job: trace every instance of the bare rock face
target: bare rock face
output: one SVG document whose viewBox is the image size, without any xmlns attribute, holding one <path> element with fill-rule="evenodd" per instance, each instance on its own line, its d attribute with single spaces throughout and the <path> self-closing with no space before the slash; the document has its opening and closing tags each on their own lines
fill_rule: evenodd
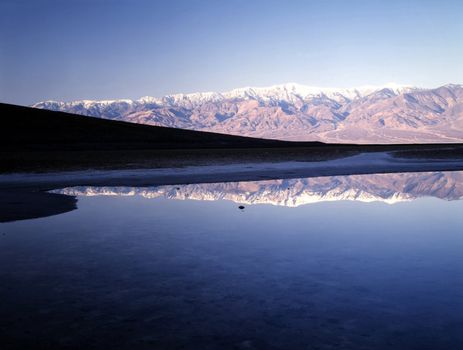
<svg viewBox="0 0 463 350">
<path fill-rule="evenodd" d="M 433 89 L 423 89 L 407 86 L 390 85 L 379 87 L 365 87 L 353 89 L 330 89 L 309 87 L 296 84 L 286 84 L 263 88 L 243 88 L 224 93 L 201 93 L 170 95 L 159 98 L 145 97 L 138 100 L 89 101 L 60 102 L 50 101 L 36 103 L 33 107 L 138 123 L 248 136 L 299 141 L 308 141 L 374 143 L 458 142 L 463 142 L 463 86 L 452 84 Z"/>
</svg>

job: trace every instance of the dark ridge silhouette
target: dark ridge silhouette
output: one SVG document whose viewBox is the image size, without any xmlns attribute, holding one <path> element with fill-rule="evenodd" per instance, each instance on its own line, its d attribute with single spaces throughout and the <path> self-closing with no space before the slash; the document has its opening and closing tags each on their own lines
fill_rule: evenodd
<svg viewBox="0 0 463 350">
<path fill-rule="evenodd" d="M 317 146 L 323 146 L 322 142 L 293 142 L 244 137 L 215 133 L 146 125 L 117 121 L 33 108 L 6 104 L 0 104 L 0 109 L 2 117 L 2 127 L 0 133 L 2 147 L 9 147 L 25 149 L 95 149 L 111 149 L 115 147 L 122 149 L 172 149 L 195 148 L 225 148 Z"/>
</svg>

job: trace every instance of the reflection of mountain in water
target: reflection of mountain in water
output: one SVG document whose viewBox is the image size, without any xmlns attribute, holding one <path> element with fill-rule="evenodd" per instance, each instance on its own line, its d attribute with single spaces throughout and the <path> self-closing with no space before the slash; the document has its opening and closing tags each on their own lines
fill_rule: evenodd
<svg viewBox="0 0 463 350">
<path fill-rule="evenodd" d="M 140 195 L 147 198 L 163 197 L 173 199 L 213 200 L 226 199 L 239 203 L 254 204 L 263 203 L 293 207 L 305 204 L 326 201 L 351 200 L 366 202 L 380 201 L 392 204 L 397 202 L 412 200 L 419 197 L 429 196 L 447 200 L 457 200 L 463 198 L 463 172 L 429 172 L 425 173 L 405 173 L 362 175 L 324 177 L 297 179 L 220 183 L 149 187 L 74 187 L 55 191 L 63 194 L 88 196 L 103 195 L 114 195 L 127 196 Z"/>
</svg>

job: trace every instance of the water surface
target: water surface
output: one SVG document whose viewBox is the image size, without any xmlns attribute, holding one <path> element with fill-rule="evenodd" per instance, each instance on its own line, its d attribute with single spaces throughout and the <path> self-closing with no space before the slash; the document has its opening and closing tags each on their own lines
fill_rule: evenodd
<svg viewBox="0 0 463 350">
<path fill-rule="evenodd" d="M 458 349 L 463 347 L 463 261 L 462 172 L 393 174 L 233 183 L 168 186 L 152 188 L 73 188 L 60 191 L 78 194 L 78 210 L 46 218 L 7 223 L 0 226 L 0 301 L 0 335 L 5 348 L 19 348 L 204 349 Z"/>
</svg>

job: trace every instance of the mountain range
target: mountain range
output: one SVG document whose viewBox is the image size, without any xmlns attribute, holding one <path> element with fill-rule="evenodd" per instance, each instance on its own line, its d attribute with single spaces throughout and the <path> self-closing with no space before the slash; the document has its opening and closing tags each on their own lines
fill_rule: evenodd
<svg viewBox="0 0 463 350">
<path fill-rule="evenodd" d="M 398 202 L 409 201 L 422 197 L 433 197 L 446 200 L 459 200 L 463 198 L 463 172 L 425 172 L 423 173 L 406 173 L 338 176 L 280 180 L 220 183 L 193 184 L 187 185 L 147 187 L 73 187 L 52 191 L 56 193 L 77 196 L 94 196 L 98 195 L 115 196 L 142 196 L 146 198 L 156 198 L 161 197 L 180 200 L 229 200 L 241 204 L 268 204 L 291 207 L 320 202 L 346 200 L 366 202 L 378 201 L 393 204 Z"/>
<path fill-rule="evenodd" d="M 124 99 L 99 101 L 87 100 L 69 102 L 49 101 L 36 103 L 32 107 L 137 123 L 255 137 L 296 141 L 312 141 L 354 143 L 430 143 L 463 142 L 463 85 L 450 84 L 435 88 L 421 88 L 405 85 L 389 84 L 382 86 L 370 86 L 348 89 L 320 88 L 291 83 L 264 88 L 242 88 L 223 93 L 208 92 L 202 93 L 168 95 L 161 98 L 145 97 L 135 100 Z"/>
</svg>

